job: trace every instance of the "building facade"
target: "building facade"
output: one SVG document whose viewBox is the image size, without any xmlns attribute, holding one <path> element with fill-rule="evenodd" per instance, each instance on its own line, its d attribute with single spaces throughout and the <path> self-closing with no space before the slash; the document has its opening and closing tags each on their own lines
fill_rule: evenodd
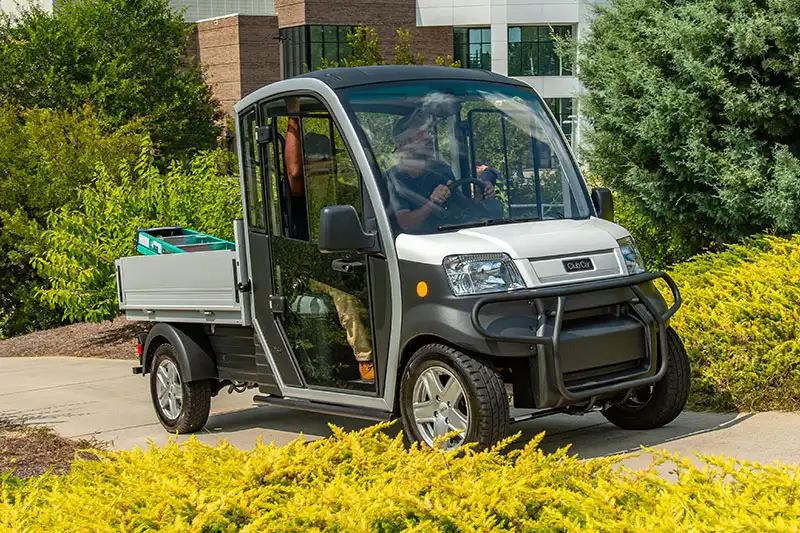
<svg viewBox="0 0 800 533">
<path fill-rule="evenodd" d="M 383 57 L 393 58 L 396 29 L 410 30 L 413 48 L 422 54 L 426 63 L 433 63 L 436 57 L 451 55 L 466 68 L 486 69 L 523 80 L 539 92 L 551 108 L 568 138 L 576 144 L 579 136 L 578 82 L 573 61 L 558 54 L 556 39 L 584 35 L 593 14 L 594 6 L 607 0 L 273 0 L 173 0 L 177 8 L 182 8 L 189 20 L 197 22 L 197 56 L 207 67 L 210 82 L 226 110 L 232 110 L 233 103 L 259 86 L 320 67 L 327 62 L 339 62 L 351 53 L 346 37 L 348 31 L 362 24 L 377 30 Z M 225 15 L 226 10 L 237 9 L 237 14 Z"/>
<path fill-rule="evenodd" d="M 223 2 L 212 0 L 173 0 L 176 9 L 183 9 L 187 20 L 197 24 L 191 52 L 205 67 L 208 80 L 224 109 L 231 113 L 234 103 L 256 89 L 269 83 L 322 67 L 324 61 L 337 62 L 351 54 L 346 38 L 347 31 L 361 25 L 372 27 L 378 35 L 382 55 L 389 60 L 394 56 L 395 35 L 398 29 L 409 30 L 414 49 L 423 55 L 425 63 L 432 64 L 439 55 L 453 54 L 453 32 L 451 27 L 417 27 L 417 7 L 414 0 L 274 0 L 238 0 Z M 225 9 L 239 9 L 226 15 Z"/>
</svg>

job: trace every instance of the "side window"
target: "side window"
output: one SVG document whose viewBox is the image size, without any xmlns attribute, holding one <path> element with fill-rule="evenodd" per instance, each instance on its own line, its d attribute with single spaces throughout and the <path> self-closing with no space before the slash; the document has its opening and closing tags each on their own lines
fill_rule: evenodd
<svg viewBox="0 0 800 533">
<path fill-rule="evenodd" d="M 273 217 L 273 232 L 290 238 L 314 242 L 318 239 L 320 212 L 325 206 L 350 204 L 361 214 L 360 182 L 358 173 L 339 131 L 323 104 L 311 97 L 288 97 L 264 105 L 264 112 L 276 129 L 275 153 L 271 154 L 271 197 Z"/>
<path fill-rule="evenodd" d="M 261 171 L 259 147 L 256 143 L 255 134 L 257 125 L 256 120 L 256 113 L 254 109 L 245 115 L 242 122 L 242 141 L 244 166 L 243 170 L 246 195 L 248 224 L 251 229 L 266 231 L 265 202 L 263 184 L 263 177 Z"/>
</svg>

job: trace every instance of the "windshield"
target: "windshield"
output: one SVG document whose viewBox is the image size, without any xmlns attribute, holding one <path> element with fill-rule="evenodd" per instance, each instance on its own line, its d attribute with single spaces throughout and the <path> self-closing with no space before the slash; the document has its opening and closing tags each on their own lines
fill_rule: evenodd
<svg viewBox="0 0 800 533">
<path fill-rule="evenodd" d="M 343 90 L 341 95 L 377 165 L 379 186 L 396 233 L 434 233 L 467 227 L 549 219 L 586 218 L 590 215 L 587 193 L 557 127 L 548 116 L 543 103 L 531 89 L 504 84 L 469 81 L 435 80 L 421 82 L 380 84 Z"/>
</svg>

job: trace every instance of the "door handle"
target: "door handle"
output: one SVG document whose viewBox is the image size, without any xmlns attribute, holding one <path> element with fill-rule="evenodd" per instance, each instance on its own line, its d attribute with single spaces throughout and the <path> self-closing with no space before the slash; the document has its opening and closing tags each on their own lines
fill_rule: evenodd
<svg viewBox="0 0 800 533">
<path fill-rule="evenodd" d="M 350 261 L 339 259 L 332 261 L 331 268 L 335 271 L 351 274 L 360 273 L 364 271 L 364 263 L 359 261 Z"/>
</svg>

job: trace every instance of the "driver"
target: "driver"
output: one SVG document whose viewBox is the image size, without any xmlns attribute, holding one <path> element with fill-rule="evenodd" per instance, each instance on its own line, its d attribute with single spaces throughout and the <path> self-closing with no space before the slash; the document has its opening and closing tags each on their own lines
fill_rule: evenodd
<svg viewBox="0 0 800 533">
<path fill-rule="evenodd" d="M 448 186 L 456 179 L 449 165 L 435 158 L 433 137 L 430 132 L 433 120 L 431 116 L 423 112 L 415 111 L 410 115 L 395 122 L 392 133 L 400 158 L 398 164 L 389 171 L 390 181 L 394 185 L 393 208 L 398 225 L 405 231 L 426 233 L 435 232 L 446 214 L 442 206 L 453 194 Z M 488 182 L 483 193 L 485 198 L 494 198 L 494 187 Z"/>
</svg>

